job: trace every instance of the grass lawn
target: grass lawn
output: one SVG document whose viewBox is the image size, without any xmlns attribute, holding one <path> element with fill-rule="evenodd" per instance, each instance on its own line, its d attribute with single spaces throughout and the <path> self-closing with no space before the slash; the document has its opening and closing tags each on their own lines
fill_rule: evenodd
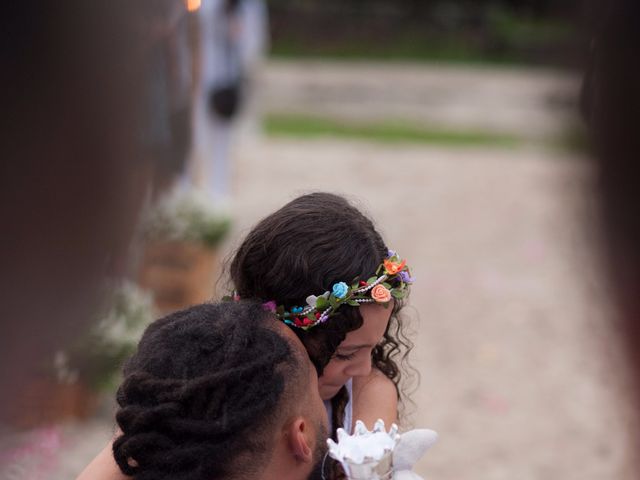
<svg viewBox="0 0 640 480">
<path fill-rule="evenodd" d="M 269 114 L 264 121 L 264 129 L 267 135 L 278 137 L 316 138 L 325 137 L 366 140 L 384 143 L 412 143 L 466 147 L 471 146 L 494 146 L 506 148 L 514 148 L 524 144 L 526 140 L 513 135 L 482 131 L 462 130 L 452 130 L 415 125 L 399 122 L 380 122 L 372 123 L 343 121 L 327 118 L 290 114 Z"/>
</svg>

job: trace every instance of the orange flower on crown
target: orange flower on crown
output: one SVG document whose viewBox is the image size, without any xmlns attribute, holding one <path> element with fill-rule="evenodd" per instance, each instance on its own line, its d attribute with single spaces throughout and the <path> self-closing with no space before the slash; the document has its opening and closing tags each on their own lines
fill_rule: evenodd
<svg viewBox="0 0 640 480">
<path fill-rule="evenodd" d="M 406 265 L 406 260 L 402 260 L 399 264 L 398 262 L 394 262 L 388 259 L 386 259 L 383 261 L 386 274 L 391 275 L 395 275 L 402 271 Z"/>
</svg>

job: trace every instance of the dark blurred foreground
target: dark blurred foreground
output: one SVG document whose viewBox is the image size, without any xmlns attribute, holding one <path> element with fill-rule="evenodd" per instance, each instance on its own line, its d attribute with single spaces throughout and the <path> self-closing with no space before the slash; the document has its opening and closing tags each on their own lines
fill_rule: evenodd
<svg viewBox="0 0 640 480">
<path fill-rule="evenodd" d="M 52 358 L 54 351 L 85 327 L 96 307 L 99 289 L 105 277 L 117 275 L 125 268 L 124 259 L 143 198 L 149 187 L 153 165 L 141 142 L 144 79 L 152 40 L 151 15 L 157 2 L 51 0 L 11 2 L 4 7 L 0 22 L 3 39 L 0 57 L 4 72 L 0 79 L 0 96 L 3 107 L 1 151 L 3 155 L 0 192 L 4 232 L 1 243 L 2 275 L 0 282 L 2 317 L 0 329 L 0 390 L 6 393 L 2 414 L 13 400 L 19 401 L 21 388 L 46 359 Z"/>
<path fill-rule="evenodd" d="M 638 119 L 640 115 L 640 67 L 637 61 L 640 50 L 640 4 L 634 0 L 624 0 L 617 2 L 606 2 L 593 9 L 595 32 L 591 39 L 590 59 L 583 92 L 583 111 L 590 127 L 592 147 L 599 167 L 599 198 L 607 241 L 607 252 L 614 295 L 621 309 L 623 333 L 629 355 L 633 363 L 637 391 L 640 387 L 640 217 L 638 209 L 640 202 L 640 137 L 638 130 Z M 640 403 L 640 395 L 636 400 Z"/>
</svg>

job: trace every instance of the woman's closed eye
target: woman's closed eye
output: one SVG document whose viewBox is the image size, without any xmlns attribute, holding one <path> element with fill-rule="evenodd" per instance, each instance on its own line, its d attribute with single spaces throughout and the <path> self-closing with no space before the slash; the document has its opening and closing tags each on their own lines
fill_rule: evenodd
<svg viewBox="0 0 640 480">
<path fill-rule="evenodd" d="M 355 352 L 352 353 L 346 354 L 344 354 L 336 353 L 335 356 L 336 359 L 345 361 L 353 359 L 355 356 Z"/>
<path fill-rule="evenodd" d="M 364 350 L 368 350 L 370 355 L 373 353 L 373 346 L 369 345 L 360 345 L 358 346 L 350 347 L 348 350 L 340 352 L 340 351 L 335 352 L 334 357 L 339 360 L 345 361 L 353 359 L 358 353 Z"/>
</svg>

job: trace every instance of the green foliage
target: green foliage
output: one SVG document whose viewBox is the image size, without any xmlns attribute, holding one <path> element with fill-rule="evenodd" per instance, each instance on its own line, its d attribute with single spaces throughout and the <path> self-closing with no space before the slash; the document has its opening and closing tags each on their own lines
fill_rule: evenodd
<svg viewBox="0 0 640 480">
<path fill-rule="evenodd" d="M 54 366 L 58 380 L 69 382 L 78 381 L 97 391 L 112 388 L 115 383 L 123 363 L 134 351 L 145 328 L 155 317 L 151 295 L 130 282 L 125 282 L 113 290 L 107 307 L 90 331 L 78 338 L 67 350 L 56 355 Z"/>
<path fill-rule="evenodd" d="M 158 240 L 179 241 L 192 241 L 211 248 L 215 247 L 225 238 L 231 227 L 231 221 L 228 215 L 219 211 L 211 199 L 205 192 L 195 190 L 185 192 L 175 191 L 160 201 L 146 216 L 143 221 L 143 228 L 146 237 Z"/>
<path fill-rule="evenodd" d="M 563 65 L 568 55 L 579 53 L 572 50 L 572 38 L 576 35 L 575 24 L 578 0 L 436 0 L 432 1 L 420 0 L 271 0 L 272 34 L 272 54 L 279 57 L 314 57 L 338 59 L 359 59 L 465 62 L 478 63 Z"/>
<path fill-rule="evenodd" d="M 273 136 L 308 138 L 320 138 L 324 137 L 367 140 L 383 143 L 411 143 L 441 145 L 461 147 L 480 146 L 494 146 L 512 148 L 520 145 L 524 140 L 512 135 L 478 131 L 457 131 L 422 127 L 394 122 L 367 123 L 345 122 L 333 119 L 298 115 L 283 114 L 285 115 L 270 115 L 266 117 L 264 126 L 267 134 Z"/>
</svg>

